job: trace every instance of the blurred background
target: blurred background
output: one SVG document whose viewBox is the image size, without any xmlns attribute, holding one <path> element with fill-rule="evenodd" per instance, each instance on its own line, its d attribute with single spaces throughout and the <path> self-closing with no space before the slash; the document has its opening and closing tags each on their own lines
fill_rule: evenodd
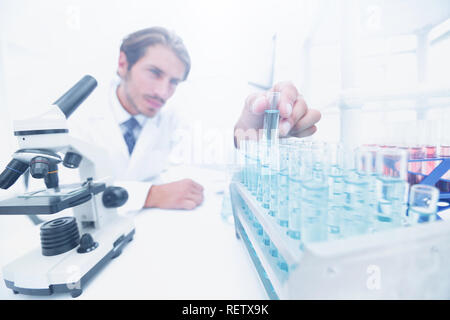
<svg viewBox="0 0 450 320">
<path fill-rule="evenodd" d="M 383 143 L 398 144 L 410 140 L 432 139 L 437 145 L 450 137 L 446 127 L 450 120 L 450 1 L 446 0 L 273 0 L 219 1 L 195 0 L 191 1 L 83 0 L 0 0 L 0 163 L 6 163 L 16 148 L 11 121 L 31 113 L 53 102 L 85 74 L 91 74 L 100 82 L 109 82 L 116 70 L 121 40 L 128 34 L 142 28 L 158 25 L 176 31 L 183 39 L 192 57 L 192 69 L 188 82 L 182 83 L 166 107 L 175 109 L 193 129 L 190 163 L 215 167 L 233 162 L 232 129 L 242 109 L 245 98 L 249 93 L 270 88 L 275 82 L 288 80 L 294 83 L 312 108 L 320 109 L 322 116 L 315 139 L 331 141 L 341 140 L 351 144 L 366 143 Z"/>
</svg>

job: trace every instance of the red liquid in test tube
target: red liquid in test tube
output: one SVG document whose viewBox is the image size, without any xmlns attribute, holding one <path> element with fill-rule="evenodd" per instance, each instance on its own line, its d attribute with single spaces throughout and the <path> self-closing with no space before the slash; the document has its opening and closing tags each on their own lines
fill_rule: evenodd
<svg viewBox="0 0 450 320">
<path fill-rule="evenodd" d="M 426 175 L 428 175 L 436 168 L 437 164 L 437 162 L 435 161 L 425 161 L 423 166 L 422 167 L 422 173 Z M 425 149 L 426 154 L 426 158 L 430 159 L 431 158 L 436 158 L 437 155 L 436 148 L 437 150 L 436 146 L 426 146 Z"/>
<path fill-rule="evenodd" d="M 385 157 L 389 160 L 383 164 L 383 175 L 388 176 L 393 176 L 393 174 L 394 170 L 392 166 L 393 160 L 389 159 L 389 157 Z M 381 147 L 379 148 L 395 148 L 395 146 L 384 144 L 379 146 Z"/>
<path fill-rule="evenodd" d="M 424 154 L 423 149 L 424 148 L 416 146 L 418 147 L 410 147 L 408 151 L 409 151 L 409 159 L 424 159 Z M 409 162 L 408 165 L 408 171 L 415 173 L 422 173 L 422 163 L 424 162 Z M 408 182 L 411 184 L 416 184 L 420 183 L 423 179 L 422 175 L 412 174 L 408 173 Z"/>
<path fill-rule="evenodd" d="M 442 180 L 438 182 L 438 185 L 437 185 L 441 192 L 450 192 L 450 182 L 448 181 L 442 181 Z M 440 157 L 450 157 L 450 146 L 441 146 L 440 155 Z M 441 179 L 450 180 L 450 171 L 447 171 L 441 178 Z"/>
</svg>

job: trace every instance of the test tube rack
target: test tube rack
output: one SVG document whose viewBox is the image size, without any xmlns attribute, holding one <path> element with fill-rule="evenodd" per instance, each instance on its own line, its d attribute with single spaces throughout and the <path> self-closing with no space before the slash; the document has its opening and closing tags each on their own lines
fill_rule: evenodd
<svg viewBox="0 0 450 320">
<path fill-rule="evenodd" d="M 408 171 L 409 174 L 420 176 L 423 178 L 420 183 L 421 184 L 435 186 L 439 181 L 450 184 L 450 180 L 447 180 L 442 178 L 450 169 L 450 157 L 437 157 L 435 158 L 409 159 L 408 162 L 433 162 L 440 161 L 440 163 L 434 168 L 432 172 L 427 175 L 418 172 Z M 441 190 L 439 199 L 442 201 L 450 201 L 450 192 L 442 192 Z M 442 209 L 448 209 L 443 207 Z"/>
<path fill-rule="evenodd" d="M 230 193 L 235 224 L 236 237 L 242 240 L 267 294 L 270 299 L 450 299 L 450 223 L 446 221 L 440 221 L 357 236 L 346 239 L 331 240 L 326 242 L 306 244 L 301 251 L 285 236 L 286 228 L 280 227 L 243 184 L 234 180 L 230 185 Z M 286 262 L 288 270 L 281 270 L 276 262 L 276 258 L 269 254 L 261 240 L 261 229 Z M 262 227 L 255 228 L 255 222 Z"/>
</svg>

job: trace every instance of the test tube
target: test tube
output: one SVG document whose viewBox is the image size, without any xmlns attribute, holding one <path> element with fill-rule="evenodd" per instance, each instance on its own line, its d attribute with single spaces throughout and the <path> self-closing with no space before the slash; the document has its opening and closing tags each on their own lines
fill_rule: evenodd
<svg viewBox="0 0 450 320">
<path fill-rule="evenodd" d="M 289 162 L 291 154 L 291 145 L 285 143 L 279 144 L 279 162 L 280 166 L 278 176 L 278 207 L 277 222 L 280 226 L 284 227 L 288 227 L 289 215 L 289 206 L 288 206 L 290 198 L 289 197 L 290 188 L 289 187 Z"/>
<path fill-rule="evenodd" d="M 441 127 L 442 129 L 440 139 L 440 151 L 439 155 L 443 158 L 450 158 L 450 126 L 447 125 L 450 121 L 450 113 L 448 112 L 441 117 Z M 450 170 L 443 175 L 437 185 L 442 193 L 450 193 Z"/>
<path fill-rule="evenodd" d="M 364 145 L 356 149 L 356 169 L 359 175 L 363 176 L 363 178 L 367 179 L 368 184 L 367 197 L 367 205 L 366 209 L 368 213 L 369 232 L 374 230 L 374 226 L 376 218 L 377 206 L 377 172 L 376 163 L 377 153 L 379 149 L 376 145 Z"/>
<path fill-rule="evenodd" d="M 258 146 L 257 141 L 253 140 L 246 140 L 247 154 L 247 177 L 248 189 L 252 194 L 252 195 L 256 196 L 256 194 L 258 183 L 259 176 L 258 173 L 258 164 L 259 160 L 258 155 Z"/>
<path fill-rule="evenodd" d="M 408 167 L 408 182 L 411 184 L 417 184 L 421 182 L 423 178 L 424 177 L 420 175 L 422 172 L 422 162 L 421 161 L 409 162 Z M 423 159 L 425 158 L 425 154 L 424 149 L 423 147 L 419 145 L 408 147 L 409 159 L 414 160 L 419 159 Z"/>
<path fill-rule="evenodd" d="M 278 138 L 278 134 L 279 116 L 278 104 L 280 97 L 280 92 L 270 92 L 266 95 L 269 101 L 270 109 L 265 110 L 264 119 L 264 123 L 263 127 L 265 138 L 268 141 L 276 140 Z"/>
<path fill-rule="evenodd" d="M 307 155 L 306 162 L 308 169 L 307 173 L 309 176 L 302 185 L 301 214 L 301 239 L 302 243 L 319 242 L 327 240 L 327 220 L 328 198 L 328 162 L 329 158 L 328 153 L 328 147 L 326 143 L 316 142 L 312 144 L 310 153 Z"/>
<path fill-rule="evenodd" d="M 248 165 L 247 156 L 247 144 L 247 140 L 245 140 L 241 143 L 241 147 L 237 150 L 239 177 L 240 182 L 245 186 L 247 185 L 247 169 Z"/>
<path fill-rule="evenodd" d="M 279 210 L 279 204 L 280 188 L 279 190 L 280 182 L 280 175 L 279 177 L 280 169 L 280 155 L 279 144 L 275 142 L 270 148 L 269 163 L 270 177 L 269 175 L 270 183 L 270 189 L 266 191 L 269 193 L 269 215 L 273 217 L 277 217 Z"/>
<path fill-rule="evenodd" d="M 342 215 L 341 233 L 342 237 L 349 237 L 361 234 L 368 233 L 370 222 L 370 208 L 369 204 L 370 200 L 369 183 L 369 177 L 366 171 L 372 164 L 368 154 L 361 149 L 362 148 L 357 149 L 350 148 L 346 150 L 347 160 L 344 181 L 344 190 L 345 198 Z"/>
<path fill-rule="evenodd" d="M 436 144 L 438 139 L 438 134 L 439 126 L 437 121 L 429 120 L 425 122 L 426 135 L 425 154 L 427 159 L 437 158 L 437 148 Z M 425 175 L 429 175 L 436 167 L 439 163 L 439 161 L 425 161 L 422 166 L 422 173 Z"/>
<path fill-rule="evenodd" d="M 288 212 L 289 216 L 288 221 L 288 229 L 287 234 L 289 238 L 297 241 L 301 239 L 301 208 L 302 190 L 301 186 L 308 176 L 307 173 L 308 171 L 306 163 L 307 163 L 306 159 L 310 151 L 311 145 L 307 142 L 303 143 L 293 144 L 290 147 L 290 153 L 288 166 L 289 180 L 289 193 Z"/>
<path fill-rule="evenodd" d="M 439 181 L 437 185 L 439 188 L 441 192 L 446 193 L 450 192 L 450 170 L 449 170 L 440 178 L 443 179 Z M 450 157 L 450 140 L 447 144 L 443 145 L 441 145 L 440 150 L 440 157 Z"/>
<path fill-rule="evenodd" d="M 260 160 L 259 167 L 259 177 L 257 195 L 257 199 L 265 209 L 269 209 L 270 199 L 271 195 L 270 194 L 270 150 L 268 141 L 260 140 L 259 143 L 259 162 Z"/>
<path fill-rule="evenodd" d="M 328 215 L 327 219 L 328 229 L 328 239 L 336 239 L 340 237 L 340 230 L 341 218 L 344 202 L 344 184 L 343 177 L 344 179 L 343 156 L 343 146 L 339 143 L 333 143 L 329 145 L 330 164 L 328 176 L 328 183 L 329 187 L 328 198 Z"/>
<path fill-rule="evenodd" d="M 381 230 L 401 226 L 402 222 L 406 216 L 406 202 L 409 186 L 406 180 L 407 174 L 407 154 L 405 150 L 394 148 L 381 148 L 377 155 L 377 210 L 377 230 Z"/>
<path fill-rule="evenodd" d="M 437 204 L 439 199 L 439 190 L 435 187 L 427 185 L 415 185 L 411 187 L 409 202 L 408 219 L 411 225 L 421 223 L 435 221 L 436 219 L 437 208 Z"/>
</svg>

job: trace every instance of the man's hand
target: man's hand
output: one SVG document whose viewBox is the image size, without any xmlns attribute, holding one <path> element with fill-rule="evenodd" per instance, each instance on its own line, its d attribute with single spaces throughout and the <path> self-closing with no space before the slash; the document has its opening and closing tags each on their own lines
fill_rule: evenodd
<svg viewBox="0 0 450 320">
<path fill-rule="evenodd" d="M 317 128 L 315 125 L 320 119 L 321 115 L 319 111 L 307 107 L 306 103 L 293 84 L 289 82 L 282 82 L 276 84 L 270 91 L 280 92 L 280 97 L 278 107 L 280 113 L 279 132 L 280 137 L 286 137 L 290 136 L 299 137 L 304 137 L 309 136 L 316 132 Z M 258 137 L 258 131 L 263 128 L 264 111 L 270 108 L 269 101 L 266 96 L 266 93 L 258 93 L 250 95 L 247 99 L 243 111 L 235 127 L 235 141 L 236 147 L 239 147 L 239 140 L 247 138 L 253 139 Z"/>
<path fill-rule="evenodd" d="M 203 201 L 203 187 L 199 184 L 189 179 L 185 179 L 171 183 L 159 185 L 154 185 L 150 188 L 145 205 L 145 207 L 150 208 L 154 207 L 164 209 L 180 209 L 191 210 L 200 205 Z"/>
</svg>

